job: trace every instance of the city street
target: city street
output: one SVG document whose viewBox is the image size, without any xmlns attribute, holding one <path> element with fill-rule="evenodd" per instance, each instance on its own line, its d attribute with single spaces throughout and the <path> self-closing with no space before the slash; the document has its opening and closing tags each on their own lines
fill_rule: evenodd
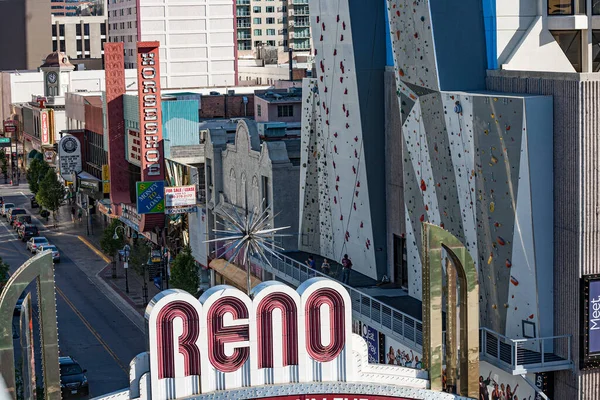
<svg viewBox="0 0 600 400">
<path fill-rule="evenodd" d="M 38 210 L 30 211 L 27 183 L 16 187 L 0 184 L 0 196 L 4 197 L 4 202 L 11 202 L 28 210 L 40 230 L 40 235 L 47 237 L 50 242 L 58 247 L 61 253 L 61 262 L 55 265 L 60 355 L 73 356 L 87 372 L 91 397 L 121 389 L 128 386 L 129 363 L 134 356 L 145 350 L 146 345 L 145 334 L 140 328 L 140 323 L 124 313 L 116 304 L 121 304 L 104 291 L 90 278 L 95 271 L 99 272 L 107 262 L 80 240 L 77 235 L 70 233 L 66 229 L 48 230 L 37 220 Z M 8 224 L 4 218 L 0 217 L 0 257 L 11 266 L 12 272 L 31 256 L 24 243 L 17 238 L 16 233 Z M 67 217 L 63 214 L 61 221 Z M 38 347 L 35 354 L 39 354 Z"/>
</svg>

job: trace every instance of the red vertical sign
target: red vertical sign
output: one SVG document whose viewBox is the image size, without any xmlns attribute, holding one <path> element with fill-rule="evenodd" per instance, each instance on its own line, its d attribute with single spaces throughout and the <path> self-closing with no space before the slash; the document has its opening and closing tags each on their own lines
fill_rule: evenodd
<svg viewBox="0 0 600 400">
<path fill-rule="evenodd" d="M 164 154 L 162 132 L 161 96 L 159 62 L 159 42 L 137 42 L 138 93 L 139 103 L 139 117 L 141 148 L 141 170 L 142 181 L 157 181 L 164 180 Z"/>
</svg>

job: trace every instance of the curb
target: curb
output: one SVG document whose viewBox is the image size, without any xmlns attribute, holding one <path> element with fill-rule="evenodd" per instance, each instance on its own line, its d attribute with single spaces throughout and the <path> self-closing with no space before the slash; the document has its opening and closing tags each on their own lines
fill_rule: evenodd
<svg viewBox="0 0 600 400">
<path fill-rule="evenodd" d="M 111 286 L 114 291 L 133 308 L 142 316 L 144 316 L 144 312 L 141 311 L 136 304 L 131 298 L 127 296 L 127 294 L 122 292 L 122 290 L 115 285 L 112 281 L 104 277 L 108 269 L 112 266 L 109 264 L 98 273 L 98 278 L 103 280 L 106 283 Z"/>
</svg>

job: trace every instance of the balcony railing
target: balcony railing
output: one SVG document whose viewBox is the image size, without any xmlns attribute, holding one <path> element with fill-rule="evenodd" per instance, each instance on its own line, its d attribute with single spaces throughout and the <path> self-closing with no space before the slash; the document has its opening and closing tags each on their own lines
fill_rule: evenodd
<svg viewBox="0 0 600 400">
<path fill-rule="evenodd" d="M 241 10 L 237 10 L 236 12 L 236 16 L 239 17 L 248 17 L 250 16 L 250 12 L 249 11 Z"/>
<path fill-rule="evenodd" d="M 309 4 L 309 0 L 293 0 L 292 3 L 292 4 L 296 5 L 297 4 L 299 5 L 304 4 Z"/>
<path fill-rule="evenodd" d="M 237 39 L 240 40 L 251 40 L 251 35 L 247 34 L 239 34 L 238 32 Z"/>
<path fill-rule="evenodd" d="M 250 5 L 250 0 L 236 0 L 236 5 Z"/>
<path fill-rule="evenodd" d="M 246 23 L 238 22 L 237 24 L 237 28 L 243 28 L 241 29 L 247 28 L 251 28 L 251 24 L 250 23 Z"/>
<path fill-rule="evenodd" d="M 514 375 L 570 369 L 574 366 L 571 357 L 571 335 L 564 335 L 541 338 L 523 339 L 511 339 L 486 328 L 480 328 L 480 355 L 482 360 L 489 361 Z"/>
<path fill-rule="evenodd" d="M 307 8 L 297 7 L 299 8 L 294 8 L 294 9 L 290 11 L 290 15 L 295 16 L 308 16 L 309 14 L 309 9 Z"/>
</svg>

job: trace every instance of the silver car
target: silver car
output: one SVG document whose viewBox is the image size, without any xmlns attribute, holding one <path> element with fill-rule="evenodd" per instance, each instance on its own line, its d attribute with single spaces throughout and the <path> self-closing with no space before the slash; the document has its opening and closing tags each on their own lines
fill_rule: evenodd
<svg viewBox="0 0 600 400">
<path fill-rule="evenodd" d="M 38 236 L 36 237 L 32 237 L 27 243 L 27 250 L 28 250 L 32 253 L 36 252 L 38 247 L 41 246 L 45 245 L 49 245 L 48 239 L 42 236 Z"/>
<path fill-rule="evenodd" d="M 56 263 L 60 263 L 60 254 L 58 248 L 54 245 L 47 244 L 43 245 L 40 245 L 37 247 L 36 254 L 39 254 L 43 252 L 43 251 L 50 250 L 52 251 L 52 257 L 54 262 Z"/>
<path fill-rule="evenodd" d="M 0 214 L 5 217 L 7 217 L 10 210 L 11 209 L 15 207 L 15 204 L 13 203 L 4 203 L 0 209 Z"/>
</svg>

